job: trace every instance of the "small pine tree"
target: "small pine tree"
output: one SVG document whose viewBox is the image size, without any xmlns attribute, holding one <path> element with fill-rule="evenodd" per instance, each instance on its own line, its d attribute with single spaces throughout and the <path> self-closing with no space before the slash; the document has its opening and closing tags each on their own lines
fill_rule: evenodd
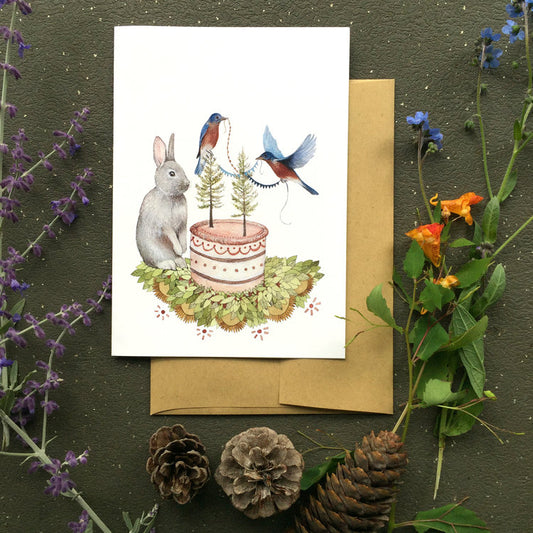
<svg viewBox="0 0 533 533">
<path fill-rule="evenodd" d="M 257 191 L 254 186 L 248 178 L 251 171 L 247 171 L 247 159 L 243 148 L 238 157 L 238 175 L 235 176 L 232 182 L 233 191 L 232 196 L 233 205 L 237 211 L 232 217 L 243 217 L 243 236 L 246 236 L 246 218 L 254 211 L 258 204 L 256 200 L 258 195 Z"/>
<path fill-rule="evenodd" d="M 222 201 L 224 189 L 224 184 L 222 180 L 223 175 L 219 167 L 213 154 L 209 153 L 206 156 L 206 163 L 203 171 L 200 177 L 201 181 L 196 184 L 198 207 L 202 209 L 209 208 L 209 227 L 213 227 L 213 208 L 219 208 L 223 205 Z"/>
</svg>

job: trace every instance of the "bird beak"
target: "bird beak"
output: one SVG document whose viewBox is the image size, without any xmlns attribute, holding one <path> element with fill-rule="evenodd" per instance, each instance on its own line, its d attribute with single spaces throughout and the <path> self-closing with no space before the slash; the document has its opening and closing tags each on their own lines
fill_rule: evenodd
<svg viewBox="0 0 533 533">
<path fill-rule="evenodd" d="M 226 120 L 227 120 L 228 117 L 221 117 L 220 121 L 221 119 L 221 121 Z"/>
</svg>

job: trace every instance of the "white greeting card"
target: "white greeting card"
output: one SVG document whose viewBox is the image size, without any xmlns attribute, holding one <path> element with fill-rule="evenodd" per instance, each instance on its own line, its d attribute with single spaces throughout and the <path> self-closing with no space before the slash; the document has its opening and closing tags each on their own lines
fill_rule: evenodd
<svg viewBox="0 0 533 533">
<path fill-rule="evenodd" d="M 120 356 L 254 357 L 273 358 L 344 358 L 345 312 L 346 262 L 346 222 L 349 32 L 348 28 L 229 28 L 119 27 L 115 29 L 113 223 L 113 290 L 112 355 Z"/>
</svg>

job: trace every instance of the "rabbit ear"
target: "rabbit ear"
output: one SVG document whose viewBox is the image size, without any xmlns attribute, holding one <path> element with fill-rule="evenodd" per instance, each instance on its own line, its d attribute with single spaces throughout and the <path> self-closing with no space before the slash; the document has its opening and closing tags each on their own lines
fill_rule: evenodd
<svg viewBox="0 0 533 533">
<path fill-rule="evenodd" d="M 166 159 L 166 146 L 163 140 L 157 135 L 154 140 L 153 151 L 154 160 L 157 167 L 159 167 L 163 164 Z"/>
<path fill-rule="evenodd" d="M 174 133 L 172 133 L 169 140 L 169 143 L 167 155 L 167 160 L 175 160 L 174 153 Z"/>
</svg>

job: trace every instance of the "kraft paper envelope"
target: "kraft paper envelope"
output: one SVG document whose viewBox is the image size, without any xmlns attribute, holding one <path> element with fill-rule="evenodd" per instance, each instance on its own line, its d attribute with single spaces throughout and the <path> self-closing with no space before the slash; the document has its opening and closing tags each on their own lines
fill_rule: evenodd
<svg viewBox="0 0 533 533">
<path fill-rule="evenodd" d="M 151 414 L 288 414 L 321 413 L 328 411 L 350 411 L 392 413 L 393 405 L 392 331 L 388 328 L 377 328 L 360 335 L 346 348 L 346 360 L 306 359 L 289 360 L 190 358 L 153 358 L 151 364 Z M 366 296 L 375 285 L 382 283 L 384 296 L 392 305 L 392 294 L 387 282 L 392 276 L 393 244 L 393 188 L 394 80 L 350 80 L 347 274 L 346 340 L 366 327 L 366 323 L 350 308 L 366 311 Z"/>
</svg>

